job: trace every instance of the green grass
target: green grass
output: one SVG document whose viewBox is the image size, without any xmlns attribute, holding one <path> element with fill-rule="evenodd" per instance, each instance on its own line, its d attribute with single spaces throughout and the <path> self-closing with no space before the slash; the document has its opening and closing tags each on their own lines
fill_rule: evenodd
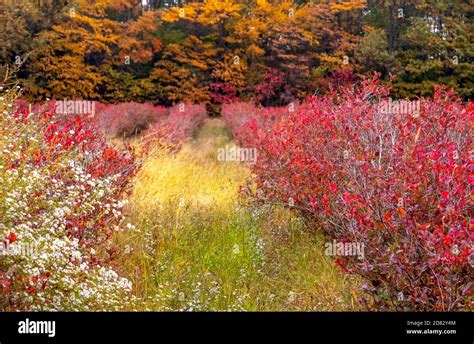
<svg viewBox="0 0 474 344">
<path fill-rule="evenodd" d="M 217 149 L 231 143 L 231 138 L 219 119 L 209 119 L 190 143 L 174 156 L 159 156 L 148 160 L 136 179 L 129 209 L 129 221 L 137 228 L 120 234 L 116 240 L 124 252 L 117 263 L 122 271 L 133 283 L 137 310 L 189 310 L 200 311 L 223 310 L 273 311 L 314 310 L 359 310 L 357 299 L 358 281 L 338 271 L 331 258 L 324 255 L 324 237 L 308 230 L 297 215 L 285 209 L 258 208 L 240 205 L 238 190 L 251 175 L 243 164 L 217 161 Z"/>
</svg>

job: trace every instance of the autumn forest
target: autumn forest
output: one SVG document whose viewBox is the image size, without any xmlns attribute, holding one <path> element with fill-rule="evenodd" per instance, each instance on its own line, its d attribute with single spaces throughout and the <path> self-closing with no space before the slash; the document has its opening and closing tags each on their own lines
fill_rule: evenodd
<svg viewBox="0 0 474 344">
<path fill-rule="evenodd" d="M 311 95 L 325 92 L 330 85 L 351 83 L 363 76 L 380 72 L 385 83 L 391 83 L 393 96 L 405 98 L 433 94 L 433 83 L 441 83 L 454 87 L 464 99 L 472 97 L 473 84 L 472 7 L 468 1 L 407 1 L 403 0 L 303 1 L 190 1 L 86 0 L 68 1 L 58 0 L 12 1 L 0 5 L 2 23 L 0 59 L 0 65 L 22 65 L 19 77 L 24 82 L 29 99 L 77 98 L 110 102 L 139 101 L 168 106 L 182 101 L 204 104 L 213 109 L 223 103 L 235 100 L 253 100 L 265 106 L 280 106 Z"/>
</svg>

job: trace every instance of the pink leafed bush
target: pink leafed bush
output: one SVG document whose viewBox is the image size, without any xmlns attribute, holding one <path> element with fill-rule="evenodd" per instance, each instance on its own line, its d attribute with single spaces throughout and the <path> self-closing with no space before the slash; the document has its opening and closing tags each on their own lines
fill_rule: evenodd
<svg viewBox="0 0 474 344">
<path fill-rule="evenodd" d="M 165 119 L 168 115 L 168 111 L 165 107 L 151 105 L 153 104 L 143 103 L 129 102 L 131 103 L 126 103 L 107 105 L 98 105 L 96 117 L 99 125 L 109 137 L 122 137 L 127 138 L 141 133 L 149 128 L 151 124 L 157 123 Z"/>
<path fill-rule="evenodd" d="M 224 104 L 222 108 L 222 115 L 227 127 L 232 133 L 239 145 L 246 146 L 250 145 L 256 135 L 261 137 L 266 132 L 272 129 L 275 123 L 276 123 L 289 114 L 297 106 L 292 104 L 282 107 L 256 107 L 253 103 L 235 102 L 236 103 Z"/>
<path fill-rule="evenodd" d="M 420 113 L 384 113 L 379 105 L 388 101 L 389 90 L 382 87 L 376 78 L 321 98 L 312 98 L 294 114 L 282 119 L 269 133 L 260 134 L 252 129 L 242 136 L 254 137 L 253 144 L 259 148 L 258 161 L 254 166 L 256 192 L 249 191 L 259 202 L 284 205 L 298 210 L 309 219 L 315 228 L 323 230 L 330 240 L 363 245 L 365 253 L 363 258 L 352 256 L 340 256 L 335 262 L 347 272 L 361 275 L 366 282 L 363 287 L 371 298 L 360 300 L 368 305 L 376 305 L 378 309 L 439 311 L 468 310 L 474 307 L 472 288 L 474 260 L 474 227 L 472 202 L 474 165 L 472 155 L 474 107 L 472 103 L 464 104 L 451 92 L 439 87 L 432 99 L 419 99 Z M 230 116 L 229 122 L 238 120 Z"/>
<path fill-rule="evenodd" d="M 144 146 L 148 149 L 157 144 L 161 146 L 165 146 L 173 150 L 177 150 L 185 140 L 191 137 L 196 130 L 203 122 L 207 117 L 206 109 L 203 105 L 185 104 L 180 104 L 169 108 L 169 115 L 163 120 L 158 123 L 152 124 L 144 139 Z"/>
</svg>

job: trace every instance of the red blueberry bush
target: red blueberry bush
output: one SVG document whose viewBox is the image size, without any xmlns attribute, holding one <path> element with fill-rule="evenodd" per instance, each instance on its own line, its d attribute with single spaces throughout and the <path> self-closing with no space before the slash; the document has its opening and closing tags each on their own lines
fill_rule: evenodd
<svg viewBox="0 0 474 344">
<path fill-rule="evenodd" d="M 145 153 L 155 146 L 164 146 L 173 151 L 176 151 L 184 141 L 191 136 L 207 116 L 205 106 L 184 103 L 168 108 L 132 102 L 113 105 L 108 105 L 98 104 L 97 115 L 95 119 L 98 125 L 107 136 L 128 138 L 144 132 L 142 143 L 144 147 L 143 153 Z"/>
<path fill-rule="evenodd" d="M 279 121 L 297 108 L 297 105 L 293 104 L 281 107 L 257 107 L 253 103 L 237 102 L 234 103 L 224 104 L 222 108 L 222 116 L 227 126 L 240 146 L 250 146 L 256 136 L 261 137 L 269 130 L 273 127 L 275 123 Z"/>
<path fill-rule="evenodd" d="M 48 104 L 42 112 L 31 114 L 15 104 L 16 93 L 10 91 L 0 93 L 0 245 L 0 310 L 54 310 L 118 310 L 124 308 L 132 287 L 128 279 L 120 278 L 111 265 L 115 254 L 110 238 L 113 232 L 121 229 L 123 218 L 121 209 L 124 205 L 130 179 L 136 172 L 135 159 L 132 150 L 118 151 L 108 146 L 104 137 L 87 116 L 54 114 L 54 106 Z"/>
<path fill-rule="evenodd" d="M 155 145 L 163 146 L 170 148 L 174 151 L 178 149 L 185 140 L 191 137 L 207 117 L 206 109 L 203 105 L 185 104 L 183 103 L 169 108 L 169 114 L 166 119 L 158 123 L 152 124 L 144 139 L 144 145 L 148 149 Z"/>
<path fill-rule="evenodd" d="M 336 261 L 345 271 L 360 275 L 365 279 L 364 289 L 371 298 L 360 300 L 379 309 L 436 311 L 445 310 L 468 310 L 474 307 L 472 289 L 474 256 L 473 248 L 474 230 L 472 200 L 473 171 L 472 144 L 474 107 L 472 103 L 464 104 L 450 91 L 439 87 L 432 99 L 420 99 L 420 113 L 384 113 L 379 105 L 388 98 L 389 91 L 375 78 L 320 98 L 309 98 L 307 104 L 278 123 L 268 135 L 255 136 L 254 143 L 259 149 L 258 161 L 253 167 L 256 189 L 253 194 L 260 202 L 279 203 L 298 209 L 332 240 L 362 244 L 365 248 L 365 257 L 361 259 L 351 256 L 339 257 Z"/>
<path fill-rule="evenodd" d="M 141 103 L 131 102 L 129 103 L 114 104 L 105 106 L 101 104 L 98 107 L 97 116 L 97 121 L 100 127 L 108 136 L 115 137 L 122 137 L 127 138 L 141 133 L 149 128 L 151 124 L 158 123 L 163 120 L 168 116 L 168 111 L 165 107 L 152 105 L 147 103 Z"/>
</svg>

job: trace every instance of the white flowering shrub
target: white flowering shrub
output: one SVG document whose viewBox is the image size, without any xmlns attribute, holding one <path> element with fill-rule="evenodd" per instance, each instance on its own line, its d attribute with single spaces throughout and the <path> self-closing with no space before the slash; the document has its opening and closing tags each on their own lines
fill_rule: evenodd
<svg viewBox="0 0 474 344">
<path fill-rule="evenodd" d="M 95 129 L 90 119 L 76 116 L 59 117 L 47 108 L 36 114 L 21 113 L 14 105 L 16 92 L 1 90 L 0 95 L 0 294 L 0 310 L 66 311 L 123 310 L 130 298 L 131 284 L 128 280 L 119 276 L 113 269 L 114 251 L 110 238 L 114 231 L 120 230 L 123 220 L 122 209 L 125 203 L 128 182 L 136 171 L 133 153 L 129 150 L 119 152 L 107 146 L 103 137 Z"/>
</svg>

